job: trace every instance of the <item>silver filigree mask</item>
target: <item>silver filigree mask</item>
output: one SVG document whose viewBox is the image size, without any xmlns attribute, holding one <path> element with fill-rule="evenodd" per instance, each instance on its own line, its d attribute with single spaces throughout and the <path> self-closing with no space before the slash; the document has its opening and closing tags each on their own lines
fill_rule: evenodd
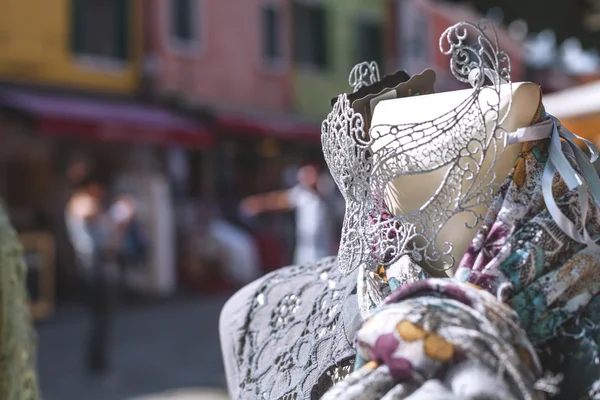
<svg viewBox="0 0 600 400">
<path fill-rule="evenodd" d="M 466 213 L 469 217 L 468 228 L 475 229 L 482 220 L 481 207 L 491 204 L 497 185 L 494 167 L 507 144 L 507 133 L 501 128 L 500 85 L 511 85 L 509 56 L 500 49 L 495 29 L 484 20 L 477 24 L 462 22 L 447 29 L 440 38 L 440 51 L 450 57 L 450 70 L 458 81 L 473 85 L 473 94 L 449 112 L 430 121 L 411 124 L 371 126 L 367 131 L 363 115 L 354 111 L 346 94 L 340 95 L 322 126 L 322 145 L 325 158 L 333 177 L 346 201 L 346 211 L 338 260 L 341 271 L 347 273 L 364 264 L 368 266 L 389 265 L 408 255 L 421 266 L 438 269 L 453 268 L 457 262 L 452 255 L 452 243 L 436 243 L 438 235 L 446 223 L 457 214 Z M 441 169 L 445 170 L 442 182 L 429 200 L 416 211 L 402 216 L 390 216 L 385 203 L 386 189 L 394 179 L 406 175 L 421 174 Z M 379 81 L 379 73 L 375 63 L 363 63 L 354 68 L 350 77 L 350 83 L 356 90 Z M 488 107 L 482 108 L 479 98 L 485 90 L 488 103 Z M 493 160 L 491 165 L 484 165 L 484 158 Z M 490 86 L 485 84 L 486 75 L 492 81 Z M 469 40 L 475 34 L 477 41 Z"/>
</svg>

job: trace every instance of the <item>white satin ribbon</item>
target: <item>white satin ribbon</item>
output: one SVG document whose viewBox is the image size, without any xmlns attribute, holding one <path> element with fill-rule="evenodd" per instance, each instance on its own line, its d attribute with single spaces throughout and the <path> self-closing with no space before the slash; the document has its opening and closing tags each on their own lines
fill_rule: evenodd
<svg viewBox="0 0 600 400">
<path fill-rule="evenodd" d="M 600 248 L 596 243 L 599 238 L 591 238 L 585 224 L 589 207 L 588 201 L 589 197 L 588 190 L 582 183 L 587 182 L 595 202 L 600 208 L 600 179 L 592 163 L 598 159 L 598 149 L 593 143 L 566 130 L 555 117 L 547 114 L 545 120 L 529 127 L 521 128 L 508 134 L 508 140 L 509 144 L 550 138 L 549 153 L 542 179 L 542 192 L 547 209 L 558 226 L 571 238 L 579 243 Z M 576 225 L 560 210 L 554 198 L 552 189 L 554 177 L 556 170 L 564 181 L 569 190 L 577 189 L 581 206 L 582 232 L 578 230 Z M 590 152 L 589 158 L 572 139 L 578 139 L 584 141 Z M 566 154 L 574 158 L 577 165 L 583 176 L 576 172 L 567 159 Z"/>
</svg>

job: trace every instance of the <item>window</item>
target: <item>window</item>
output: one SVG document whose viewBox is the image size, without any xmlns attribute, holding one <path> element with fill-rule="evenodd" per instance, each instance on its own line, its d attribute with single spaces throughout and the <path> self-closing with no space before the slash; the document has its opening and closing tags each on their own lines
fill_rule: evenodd
<svg viewBox="0 0 600 400">
<path fill-rule="evenodd" d="M 279 9 L 274 5 L 268 5 L 261 8 L 262 38 L 262 51 L 263 57 L 266 63 L 271 66 L 280 60 L 282 56 L 282 37 L 281 14 Z"/>
<path fill-rule="evenodd" d="M 428 56 L 430 47 L 429 45 L 429 39 L 428 30 L 429 28 L 427 19 L 423 12 L 416 12 L 411 18 L 412 21 L 411 26 L 411 32 L 406 48 L 410 50 L 406 53 L 414 62 L 426 64 L 430 59 Z"/>
<path fill-rule="evenodd" d="M 197 30 L 195 25 L 196 21 L 195 14 L 195 0 L 171 0 L 172 9 L 171 10 L 170 28 L 171 37 L 174 38 L 177 43 L 182 44 L 189 44 L 197 41 Z"/>
<path fill-rule="evenodd" d="M 384 47 L 384 38 L 382 28 L 378 22 L 370 21 L 362 21 L 358 23 L 356 31 L 357 37 L 355 42 L 356 44 L 356 64 L 365 61 L 369 62 L 373 61 L 377 62 L 378 65 L 382 70 L 384 61 L 383 51 Z"/>
<path fill-rule="evenodd" d="M 130 2 L 126 0 L 72 0 L 71 33 L 71 48 L 74 54 L 89 56 L 95 56 L 112 59 L 125 60 L 129 58 L 129 22 Z"/>
<path fill-rule="evenodd" d="M 323 5 L 319 4 L 294 4 L 294 58 L 297 63 L 319 68 L 326 68 L 328 63 L 327 34 L 327 14 Z"/>
</svg>

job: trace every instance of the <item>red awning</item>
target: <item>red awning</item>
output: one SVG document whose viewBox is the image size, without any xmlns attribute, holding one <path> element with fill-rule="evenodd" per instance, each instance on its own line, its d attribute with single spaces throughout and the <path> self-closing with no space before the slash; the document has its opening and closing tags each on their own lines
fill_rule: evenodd
<svg viewBox="0 0 600 400">
<path fill-rule="evenodd" d="M 227 111 L 221 110 L 216 112 L 215 119 L 215 126 L 219 131 L 232 134 L 249 135 L 259 137 L 277 138 L 280 139 L 320 143 L 321 139 L 321 129 L 320 124 L 300 118 L 300 116 L 280 114 L 275 115 L 266 113 L 253 113 L 241 111 Z"/>
<path fill-rule="evenodd" d="M 179 144 L 196 147 L 210 146 L 213 142 L 213 137 L 209 130 L 198 122 L 157 107 L 145 105 L 131 101 L 95 99 L 83 97 L 56 95 L 22 89 L 0 89 L 0 106 L 30 114 L 37 119 L 37 128 L 41 134 L 53 136 L 150 143 L 159 144 Z"/>
</svg>

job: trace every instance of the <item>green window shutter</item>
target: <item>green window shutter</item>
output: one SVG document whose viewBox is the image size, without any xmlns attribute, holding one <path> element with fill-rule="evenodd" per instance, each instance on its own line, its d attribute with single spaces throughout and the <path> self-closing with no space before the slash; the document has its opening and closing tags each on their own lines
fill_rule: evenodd
<svg viewBox="0 0 600 400">
<path fill-rule="evenodd" d="M 367 21 L 363 21 L 358 23 L 356 30 L 356 53 L 355 62 L 357 63 L 366 61 L 368 62 L 375 61 L 379 65 L 380 69 L 384 67 L 385 58 L 384 55 L 384 41 L 385 39 L 383 30 L 379 22 Z"/>
<path fill-rule="evenodd" d="M 294 3 L 293 7 L 294 39 L 294 60 L 298 63 L 305 63 L 309 64 L 313 63 L 313 31 L 311 21 L 311 6 L 299 3 Z"/>
<path fill-rule="evenodd" d="M 303 4 L 294 3 L 293 14 L 294 28 L 294 60 L 299 63 L 306 63 L 321 68 L 326 68 L 328 63 L 328 18 L 327 11 L 323 5 Z"/>
<path fill-rule="evenodd" d="M 329 41 L 328 32 L 328 28 L 327 24 L 328 20 L 328 16 L 325 8 L 322 4 L 320 7 L 316 7 L 312 10 L 311 21 L 313 30 L 312 35 L 314 50 L 313 61 L 318 67 L 327 68 L 328 64 L 328 39 Z"/>
<path fill-rule="evenodd" d="M 84 52 L 84 34 L 83 30 L 85 22 L 83 12 L 85 5 L 85 0 L 70 0 L 70 48 L 71 52 L 75 54 L 79 54 Z"/>
<path fill-rule="evenodd" d="M 115 57 L 122 60 L 128 60 L 130 55 L 130 47 L 131 17 L 131 0 L 116 0 L 114 9 L 115 11 Z"/>
</svg>

